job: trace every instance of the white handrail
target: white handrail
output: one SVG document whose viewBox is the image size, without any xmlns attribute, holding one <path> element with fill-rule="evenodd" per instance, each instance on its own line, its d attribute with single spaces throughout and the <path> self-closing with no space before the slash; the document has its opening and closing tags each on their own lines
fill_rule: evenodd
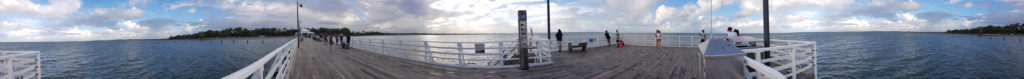
<svg viewBox="0 0 1024 79">
<path fill-rule="evenodd" d="M 505 61 L 513 61 L 520 59 L 510 57 L 519 53 L 510 51 L 519 51 L 515 45 L 519 42 L 515 41 L 506 40 L 502 41 L 474 42 L 459 42 L 437 41 L 403 40 L 382 39 L 362 38 L 352 38 L 352 47 L 358 49 L 364 50 L 388 56 L 409 60 L 444 66 L 463 68 L 509 68 L 518 67 L 518 64 L 505 64 Z M 533 56 L 527 58 L 533 61 L 530 66 L 553 64 L 550 54 L 551 51 L 549 47 L 551 43 L 549 40 L 530 40 L 530 44 L 533 45 L 531 50 L 528 50 Z M 475 44 L 481 44 L 486 45 L 482 48 L 486 52 L 478 53 L 473 53 L 477 51 L 466 52 L 466 50 L 475 50 L 478 48 L 473 48 Z"/>
<path fill-rule="evenodd" d="M 22 79 L 30 79 L 32 78 L 41 79 L 42 75 L 41 74 L 41 59 L 39 51 L 0 51 L 0 59 L 3 63 L 0 65 L 0 69 L 2 74 L 0 78 L 5 79 L 13 79 L 17 78 Z M 31 72 L 34 71 L 34 73 Z"/>
<path fill-rule="evenodd" d="M 773 69 L 772 68 L 761 63 L 748 57 L 744 57 L 744 58 L 746 61 L 747 66 L 755 70 L 756 71 L 778 71 Z M 763 74 L 763 76 L 763 77 L 767 77 L 769 79 L 784 79 L 787 77 L 779 72 L 760 72 L 758 73 Z M 758 77 L 762 76 L 762 75 L 752 75 L 754 76 L 758 76 Z"/>
<path fill-rule="evenodd" d="M 297 45 L 297 39 L 292 39 L 292 40 L 277 48 L 261 58 L 249 65 L 231 74 L 221 78 L 224 79 L 232 79 L 255 78 L 260 79 L 267 78 L 284 78 L 284 76 L 287 76 L 291 65 L 291 58 L 293 55 Z M 263 73 L 265 69 L 264 69 L 267 62 L 271 61 L 272 58 L 274 63 L 271 66 L 270 71 L 265 74 Z M 276 76 L 273 74 L 277 74 Z"/>
<path fill-rule="evenodd" d="M 772 40 L 773 47 L 759 48 L 747 49 L 743 49 L 744 52 L 754 54 L 755 58 L 751 59 L 747 57 L 747 62 L 748 66 L 755 69 L 757 71 L 749 73 L 756 75 L 762 74 L 771 79 L 796 78 L 798 74 L 802 73 L 807 70 L 814 69 L 814 71 L 810 73 L 815 75 L 816 78 L 817 69 L 816 58 L 817 58 L 816 43 L 808 41 L 782 40 Z M 769 59 L 762 59 L 762 53 L 767 51 L 772 52 Z M 783 64 L 779 66 L 766 66 L 760 63 L 765 63 L 768 62 Z M 789 70 L 787 74 L 782 74 L 781 71 L 784 70 Z M 756 66 L 764 66 L 762 67 L 754 67 Z M 762 41 L 760 40 L 754 40 L 757 41 Z"/>
</svg>

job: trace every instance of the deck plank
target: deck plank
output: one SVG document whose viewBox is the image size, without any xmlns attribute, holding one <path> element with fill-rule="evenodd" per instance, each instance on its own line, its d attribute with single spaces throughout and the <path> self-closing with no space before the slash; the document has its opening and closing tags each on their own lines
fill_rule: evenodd
<svg viewBox="0 0 1024 79">
<path fill-rule="evenodd" d="M 515 68 L 495 69 L 467 69 L 441 66 L 401 59 L 356 49 L 342 49 L 338 46 L 329 46 L 319 41 L 302 41 L 301 47 L 296 55 L 292 72 L 289 77 L 295 79 L 469 79 L 492 78 L 561 78 L 579 79 L 583 78 L 590 79 L 595 78 L 604 79 L 608 78 L 621 79 L 648 78 L 671 79 L 689 79 L 694 78 L 703 79 L 700 72 L 700 58 L 698 49 L 691 47 L 667 47 L 659 48 L 640 46 L 628 46 L 624 48 L 604 47 L 588 48 L 587 52 L 558 52 L 552 53 L 554 64 L 533 67 L 529 70 L 519 70 Z"/>
</svg>

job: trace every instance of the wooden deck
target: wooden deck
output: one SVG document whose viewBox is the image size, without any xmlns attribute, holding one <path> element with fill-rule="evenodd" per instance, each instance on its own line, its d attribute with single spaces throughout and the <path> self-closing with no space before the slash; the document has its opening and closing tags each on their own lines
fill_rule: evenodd
<svg viewBox="0 0 1024 79">
<path fill-rule="evenodd" d="M 534 66 L 527 70 L 520 70 L 515 68 L 497 69 L 469 69 L 457 68 L 434 65 L 376 54 L 371 52 L 354 49 L 342 49 L 338 46 L 330 46 L 320 42 L 308 40 L 302 42 L 301 47 L 296 55 L 289 78 L 298 79 L 451 79 L 512 78 L 519 79 L 526 78 L 591 79 L 595 78 L 604 79 L 635 79 L 639 78 L 676 79 L 705 79 L 701 74 L 699 52 L 697 48 L 683 47 L 665 47 L 658 49 L 653 47 L 633 46 L 628 46 L 624 48 L 606 47 L 588 48 L 587 52 L 558 52 L 552 53 L 555 63 L 550 65 Z"/>
</svg>

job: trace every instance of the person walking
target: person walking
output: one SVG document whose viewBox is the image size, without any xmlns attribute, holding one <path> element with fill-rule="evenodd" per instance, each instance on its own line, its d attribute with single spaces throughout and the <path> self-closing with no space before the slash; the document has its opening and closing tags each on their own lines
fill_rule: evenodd
<svg viewBox="0 0 1024 79">
<path fill-rule="evenodd" d="M 606 41 L 610 47 L 612 45 L 614 44 L 610 43 L 610 36 L 608 31 L 606 30 L 604 34 L 604 36 L 606 37 Z"/>
<path fill-rule="evenodd" d="M 660 48 L 661 44 L 661 31 L 660 30 L 656 30 L 655 36 L 656 38 L 656 48 Z"/>
<path fill-rule="evenodd" d="M 561 52 L 562 48 L 562 39 L 563 35 L 561 30 L 559 29 L 558 28 L 556 35 L 555 34 L 557 42 L 559 50 L 558 48 L 558 51 Z"/>
</svg>

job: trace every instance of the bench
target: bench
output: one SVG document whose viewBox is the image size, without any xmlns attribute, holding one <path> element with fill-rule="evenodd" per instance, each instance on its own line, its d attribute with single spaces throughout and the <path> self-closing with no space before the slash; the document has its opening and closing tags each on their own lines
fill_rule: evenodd
<svg viewBox="0 0 1024 79">
<path fill-rule="evenodd" d="M 585 43 L 579 43 L 579 44 L 574 46 L 572 43 L 568 43 L 568 51 L 571 52 L 572 52 L 572 49 L 575 48 L 581 48 L 583 52 L 584 50 L 585 52 L 586 46 L 587 48 L 587 43 L 583 42 Z"/>
</svg>

